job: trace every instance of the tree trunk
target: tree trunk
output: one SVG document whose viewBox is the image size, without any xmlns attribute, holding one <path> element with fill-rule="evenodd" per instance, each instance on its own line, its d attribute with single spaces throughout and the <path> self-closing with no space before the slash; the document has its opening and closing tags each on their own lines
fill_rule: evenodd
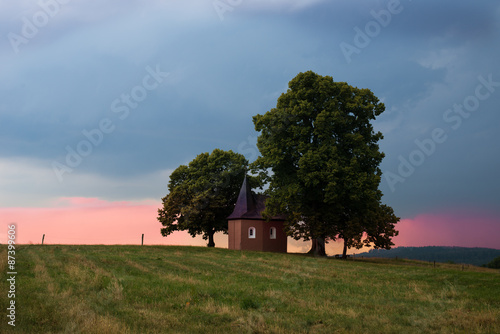
<svg viewBox="0 0 500 334">
<path fill-rule="evenodd" d="M 325 239 L 323 238 L 314 238 L 316 239 L 312 239 L 312 246 L 310 250 L 309 250 L 307 254 L 311 254 L 317 256 L 326 256 L 325 245 Z"/>
<path fill-rule="evenodd" d="M 214 238 L 214 231 L 210 231 L 208 235 L 209 239 L 209 241 L 207 247 L 215 247 Z"/>
<path fill-rule="evenodd" d="M 347 257 L 347 239 L 344 239 L 344 243 L 343 250 L 342 259 L 346 259 Z"/>
</svg>

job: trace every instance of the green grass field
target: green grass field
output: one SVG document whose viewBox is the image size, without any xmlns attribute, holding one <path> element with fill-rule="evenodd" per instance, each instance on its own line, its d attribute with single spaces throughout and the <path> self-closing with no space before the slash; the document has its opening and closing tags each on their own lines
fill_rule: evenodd
<svg viewBox="0 0 500 334">
<path fill-rule="evenodd" d="M 7 325 L 8 290 L 6 245 L 2 245 L 0 254 L 2 319 L 0 333 L 484 333 L 500 333 L 500 272 L 482 268 L 440 264 L 435 268 L 429 263 L 400 260 L 342 260 L 309 257 L 304 255 L 249 252 L 193 247 L 161 246 L 86 246 L 31 245 L 16 247 L 16 328 Z"/>
</svg>

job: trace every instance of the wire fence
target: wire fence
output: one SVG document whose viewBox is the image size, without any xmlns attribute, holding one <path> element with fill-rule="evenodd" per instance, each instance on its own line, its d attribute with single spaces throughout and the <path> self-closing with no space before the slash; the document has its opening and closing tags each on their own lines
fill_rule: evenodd
<svg viewBox="0 0 500 334">
<path fill-rule="evenodd" d="M 140 234 L 135 238 L 133 239 L 129 236 L 125 236 L 118 238 L 117 237 L 113 238 L 106 237 L 98 238 L 77 237 L 57 236 L 45 234 L 42 234 L 38 240 L 30 240 L 26 242 L 18 242 L 21 244 L 39 244 L 43 245 L 54 244 L 111 244 L 136 245 L 145 245 L 147 240 L 145 237 L 145 234 Z M 155 238 L 154 242 L 147 245 L 168 245 L 167 240 L 163 242 L 157 238 Z"/>
</svg>

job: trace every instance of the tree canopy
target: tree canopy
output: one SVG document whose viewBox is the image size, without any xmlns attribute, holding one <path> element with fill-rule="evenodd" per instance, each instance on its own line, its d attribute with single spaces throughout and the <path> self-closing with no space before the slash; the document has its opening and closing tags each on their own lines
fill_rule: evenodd
<svg viewBox="0 0 500 334">
<path fill-rule="evenodd" d="M 344 239 L 344 257 L 347 247 L 371 244 L 377 248 L 390 248 L 392 236 L 397 235 L 393 225 L 399 220 L 390 207 L 381 204 L 382 193 L 378 188 L 381 177 L 380 163 L 385 155 L 379 150 L 378 141 L 384 136 L 379 132 L 375 132 L 371 123 L 386 108 L 370 90 L 353 87 L 344 82 L 334 82 L 331 76 L 322 76 L 309 71 L 299 74 L 290 81 L 288 90 L 278 98 L 277 106 L 263 115 L 256 115 L 253 119 L 256 131 L 260 132 L 257 145 L 261 154 L 253 164 L 253 169 L 270 184 L 267 192 L 270 197 L 267 201 L 264 216 L 268 217 L 279 214 L 287 214 L 287 232 L 296 239 L 313 239 L 313 244 L 318 246 L 317 252 L 324 255 L 324 240 Z"/>
<path fill-rule="evenodd" d="M 163 207 L 158 210 L 158 219 L 164 227 L 160 230 L 163 236 L 167 236 L 176 230 L 187 230 L 192 237 L 202 234 L 204 239 L 209 239 L 208 246 L 213 248 L 215 245 L 213 237 L 216 232 L 227 232 L 227 218 L 232 212 L 249 163 L 242 154 L 216 149 L 211 153 L 203 153 L 199 155 L 187 165 L 182 165 L 172 172 L 168 186 L 168 194 L 162 199 Z"/>
<path fill-rule="evenodd" d="M 494 259 L 486 265 L 489 268 L 496 269 L 500 269 L 500 257 L 497 257 Z"/>
</svg>

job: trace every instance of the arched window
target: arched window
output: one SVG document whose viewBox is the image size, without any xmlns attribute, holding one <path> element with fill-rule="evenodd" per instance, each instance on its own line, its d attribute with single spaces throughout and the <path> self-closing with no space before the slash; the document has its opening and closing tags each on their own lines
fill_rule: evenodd
<svg viewBox="0 0 500 334">
<path fill-rule="evenodd" d="M 270 239 L 276 239 L 276 229 L 275 227 L 271 227 L 270 230 Z"/>
<path fill-rule="evenodd" d="M 248 238 L 255 238 L 256 232 L 255 227 L 250 227 L 248 230 Z"/>
</svg>

